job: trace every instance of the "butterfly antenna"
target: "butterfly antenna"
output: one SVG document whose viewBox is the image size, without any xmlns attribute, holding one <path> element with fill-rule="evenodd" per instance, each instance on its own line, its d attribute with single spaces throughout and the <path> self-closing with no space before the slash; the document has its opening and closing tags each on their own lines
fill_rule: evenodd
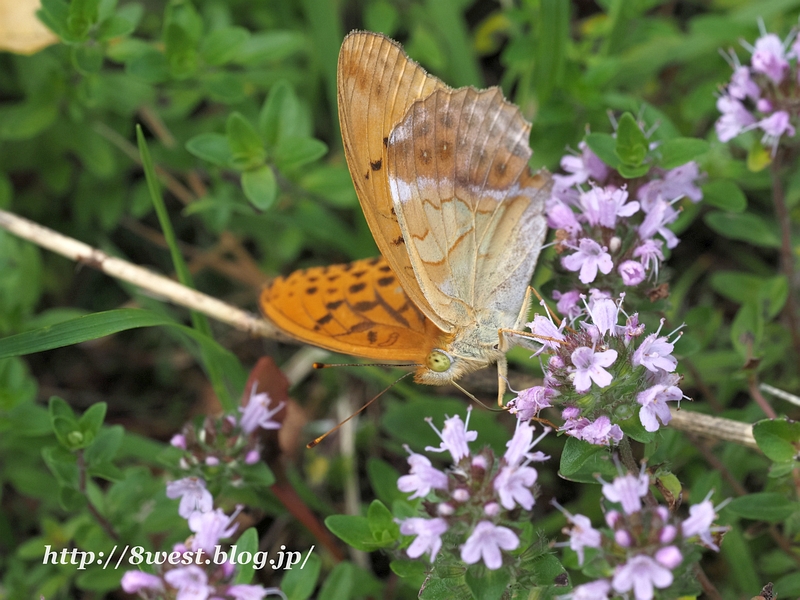
<svg viewBox="0 0 800 600">
<path fill-rule="evenodd" d="M 336 367 L 385 367 L 389 368 L 404 367 L 417 367 L 421 365 L 411 363 L 407 364 L 389 363 L 337 363 L 333 364 L 329 363 L 314 362 L 311 366 L 315 369 L 322 369 Z"/>
<path fill-rule="evenodd" d="M 389 385 L 380 392 L 355 412 L 327 432 L 308 443 L 306 447 L 309 449 L 313 448 L 323 440 L 330 434 L 338 430 L 343 425 L 362 412 L 387 391 L 402 380 L 412 374 L 411 372 L 405 374 Z M 326 365 L 329 366 L 347 366 L 345 365 Z"/>
<path fill-rule="evenodd" d="M 485 404 L 481 401 L 475 396 L 457 383 L 452 380 L 451 384 L 465 394 L 469 398 L 473 401 L 487 410 L 493 412 L 504 412 L 508 409 L 504 408 L 498 408 L 490 407 Z"/>
</svg>

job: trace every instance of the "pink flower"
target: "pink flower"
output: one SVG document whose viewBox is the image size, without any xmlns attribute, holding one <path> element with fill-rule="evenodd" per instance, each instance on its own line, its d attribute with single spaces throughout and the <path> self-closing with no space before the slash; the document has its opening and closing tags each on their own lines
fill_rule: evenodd
<svg viewBox="0 0 800 600">
<path fill-rule="evenodd" d="M 632 260 L 627 260 L 620 264 L 618 271 L 625 286 L 634 286 L 638 285 L 644 281 L 646 276 L 646 272 L 644 267 L 640 262 Z"/>
<path fill-rule="evenodd" d="M 610 502 L 617 502 L 621 504 L 624 512 L 629 515 L 642 510 L 641 498 L 647 494 L 649 486 L 649 477 L 644 472 L 637 477 L 631 474 L 617 477 L 612 483 L 607 483 L 603 482 L 602 489 L 603 494 Z"/>
<path fill-rule="evenodd" d="M 748 111 L 740 101 L 728 96 L 721 96 L 717 102 L 717 108 L 722 114 L 721 118 L 716 122 L 715 127 L 719 140 L 724 143 L 729 141 L 740 134 L 744 128 L 756 123 L 755 117 Z"/>
<path fill-rule="evenodd" d="M 719 546 L 715 544 L 712 535 L 711 526 L 716 517 L 715 510 L 710 500 L 707 499 L 700 503 L 689 507 L 689 517 L 682 522 L 681 527 L 683 536 L 689 538 L 689 537 L 698 536 L 705 546 L 715 551 L 719 552 Z"/>
<path fill-rule="evenodd" d="M 592 300 L 588 306 L 588 310 L 593 326 L 596 327 L 600 336 L 605 336 L 608 332 L 613 336 L 617 336 L 617 323 L 620 310 L 620 306 L 613 300 L 609 298 L 598 298 Z"/>
<path fill-rule="evenodd" d="M 602 537 L 600 532 L 591 526 L 591 520 L 586 516 L 579 514 L 571 515 L 567 514 L 568 519 L 572 526 L 569 532 L 570 539 L 569 544 L 571 549 L 577 553 L 579 560 L 579 565 L 582 566 L 584 561 L 584 551 L 585 547 L 598 548 L 601 546 Z"/>
<path fill-rule="evenodd" d="M 750 78 L 750 69 L 745 66 L 739 66 L 734 68 L 731 80 L 728 86 L 728 92 L 734 99 L 743 100 L 748 97 L 756 101 L 760 95 L 760 90 L 757 84 Z"/>
<path fill-rule="evenodd" d="M 573 365 L 575 366 L 575 374 L 574 383 L 576 391 L 581 392 L 590 390 L 592 380 L 600 387 L 605 387 L 609 385 L 614 377 L 603 368 L 612 365 L 617 357 L 617 352 L 612 349 L 600 352 L 595 352 L 592 348 L 586 347 L 578 347 L 571 355 Z"/>
<path fill-rule="evenodd" d="M 535 502 L 534 497 L 530 489 L 534 484 L 539 476 L 535 468 L 524 466 L 515 467 L 507 466 L 501 469 L 494 481 L 493 485 L 500 498 L 500 502 L 505 509 L 512 510 L 517 503 L 526 510 L 531 510 Z"/>
<path fill-rule="evenodd" d="M 261 600 L 266 596 L 278 593 L 283 594 L 279 592 L 278 588 L 266 588 L 260 585 L 252 585 L 241 584 L 230 586 L 226 592 L 226 596 L 230 596 L 235 600 Z"/>
<path fill-rule="evenodd" d="M 271 418 L 284 408 L 285 402 L 280 402 L 274 409 L 268 409 L 271 403 L 271 399 L 267 393 L 262 393 L 256 394 L 257 383 L 254 383 L 251 392 L 250 398 L 248 404 L 244 407 L 239 409 L 242 413 L 240 420 L 240 425 L 245 434 L 249 434 L 259 427 L 268 430 L 276 430 L 281 428 L 281 423 Z"/>
<path fill-rule="evenodd" d="M 562 326 L 558 327 L 547 317 L 537 314 L 532 322 L 527 324 L 533 334 L 540 339 L 535 340 L 542 344 L 542 348 L 533 355 L 537 355 L 546 349 L 559 350 L 560 346 L 559 342 L 565 341 L 566 337 L 561 331 L 566 324 L 562 321 Z"/>
<path fill-rule="evenodd" d="M 567 155 L 562 158 L 561 163 L 561 167 L 571 175 L 553 175 L 555 186 L 560 189 L 565 189 L 577 184 L 582 184 L 591 178 L 601 183 L 608 175 L 608 167 L 589 148 L 585 141 L 581 141 L 579 147 L 582 151 L 580 156 Z"/>
<path fill-rule="evenodd" d="M 500 550 L 510 551 L 516 549 L 519 545 L 519 540 L 512 530 L 506 527 L 495 525 L 488 521 L 480 521 L 461 549 L 461 559 L 468 564 L 473 564 L 482 559 L 489 570 L 496 570 L 502 566 L 502 557 Z"/>
<path fill-rule="evenodd" d="M 595 420 L 585 425 L 580 429 L 580 435 L 575 436 L 591 444 L 609 446 L 613 441 L 616 446 L 622 439 L 623 433 L 620 427 L 616 424 L 612 425 L 608 416 L 602 415 Z"/>
<path fill-rule="evenodd" d="M 602 188 L 594 186 L 587 192 L 581 194 L 579 200 L 581 209 L 589 224 L 593 226 L 599 225 L 611 229 L 616 228 L 617 217 L 628 217 L 636 213 L 639 209 L 639 202 L 627 202 L 628 194 L 626 190 L 612 187 Z"/>
<path fill-rule="evenodd" d="M 138 571 L 127 571 L 123 576 L 121 582 L 121 587 L 126 593 L 133 594 L 143 591 L 160 592 L 164 592 L 164 587 L 161 578 L 151 574 Z"/>
<path fill-rule="evenodd" d="M 579 242 L 578 251 L 561 259 L 562 266 L 570 271 L 580 271 L 579 278 L 582 283 L 587 284 L 593 282 L 597 275 L 598 270 L 604 274 L 608 274 L 613 268 L 613 263 L 610 255 L 605 247 L 601 247 L 596 241 L 588 238 L 582 238 Z"/>
<path fill-rule="evenodd" d="M 448 479 L 446 474 L 433 467 L 429 459 L 423 455 L 412 452 L 406 444 L 405 448 L 410 454 L 408 462 L 411 467 L 409 475 L 401 476 L 398 480 L 398 489 L 404 493 L 415 492 L 409 499 L 410 500 L 420 497 L 424 497 L 428 495 L 432 489 L 447 489 L 448 485 Z"/>
<path fill-rule="evenodd" d="M 444 426 L 441 432 L 434 426 L 430 418 L 426 419 L 442 441 L 441 445 L 437 448 L 433 447 L 426 447 L 425 451 L 439 452 L 450 451 L 454 464 L 456 464 L 464 457 L 469 455 L 469 449 L 467 443 L 473 441 L 477 438 L 477 431 L 467 431 L 471 410 L 471 406 L 467 408 L 467 416 L 466 423 L 462 422 L 461 418 L 457 415 L 446 419 Z"/>
<path fill-rule="evenodd" d="M 671 419 L 671 414 L 668 406 L 665 402 L 672 401 L 679 401 L 683 396 L 681 390 L 675 386 L 655 385 L 637 394 L 637 401 L 642 407 L 639 413 L 640 420 L 646 431 L 651 432 L 659 430 L 659 419 L 664 426 L 668 425 Z"/>
<path fill-rule="evenodd" d="M 654 596 L 654 587 L 661 589 L 668 587 L 673 583 L 673 573 L 649 556 L 639 555 L 632 558 L 626 563 L 617 567 L 612 580 L 612 586 L 617 593 L 625 593 L 633 590 L 635 600 L 651 600 Z"/>
<path fill-rule="evenodd" d="M 244 460 L 245 464 L 250 465 L 254 464 L 260 461 L 260 454 L 258 450 L 253 449 L 253 450 L 248 451 L 246 455 Z"/>
<path fill-rule="evenodd" d="M 549 399 L 557 395 L 557 392 L 547 387 L 541 386 L 536 386 L 520 391 L 509 410 L 509 412 L 516 415 L 518 419 L 526 421 L 538 415 L 541 410 L 551 406 Z"/>
<path fill-rule="evenodd" d="M 687 196 L 692 202 L 697 203 L 702 199 L 702 190 L 696 185 L 700 177 L 699 168 L 695 161 L 690 161 L 684 164 L 664 172 L 662 179 L 649 182 L 641 187 L 637 193 L 637 198 L 643 202 L 643 208 L 649 212 L 652 204 L 659 196 L 664 199 L 673 200 Z"/>
<path fill-rule="evenodd" d="M 406 551 L 408 556 L 413 559 L 418 558 L 428 552 L 432 563 L 442 546 L 441 535 L 447 531 L 448 527 L 447 522 L 441 518 L 427 519 L 416 517 L 403 520 L 400 526 L 400 532 L 404 535 L 416 535 L 416 538 Z"/>
<path fill-rule="evenodd" d="M 196 512 L 204 513 L 210 511 L 213 506 L 213 498 L 206 488 L 206 484 L 202 479 L 195 477 L 189 477 L 167 483 L 166 490 L 167 497 L 171 499 L 181 498 L 178 511 L 180 516 L 187 519 Z"/>
<path fill-rule="evenodd" d="M 610 582 L 604 579 L 580 585 L 574 588 L 571 593 L 561 597 L 566 600 L 602 600 L 607 599 L 611 588 Z"/>
<path fill-rule="evenodd" d="M 552 199 L 548 202 L 546 210 L 548 226 L 553 229 L 557 229 L 565 230 L 571 238 L 575 238 L 582 229 L 574 211 L 562 201 L 557 199 Z"/>
<path fill-rule="evenodd" d="M 562 293 L 557 290 L 553 292 L 553 297 L 557 302 L 557 309 L 561 315 L 570 318 L 577 316 L 580 312 L 578 305 L 580 297 L 580 292 L 577 290 L 572 290 Z"/>
<path fill-rule="evenodd" d="M 181 449 L 186 450 L 186 437 L 182 434 L 175 434 L 170 441 L 170 445 L 177 448 Z"/>
<path fill-rule="evenodd" d="M 784 45 L 776 34 L 765 34 L 756 40 L 751 61 L 753 71 L 765 74 L 770 79 L 776 84 L 780 84 L 789 65 L 786 59 Z"/>
<path fill-rule="evenodd" d="M 197 564 L 185 567 L 181 567 L 168 571 L 164 576 L 165 581 L 172 587 L 178 590 L 175 600 L 206 600 L 215 589 L 208 585 L 208 579 L 206 574 Z"/>
<path fill-rule="evenodd" d="M 674 248 L 680 242 L 672 231 L 666 226 L 677 219 L 678 215 L 677 211 L 667 202 L 659 197 L 651 206 L 645 218 L 638 229 L 639 237 L 643 239 L 650 238 L 656 234 L 660 234 L 666 242 L 668 248 Z"/>
<path fill-rule="evenodd" d="M 638 258 L 646 271 L 653 271 L 657 279 L 659 264 L 665 259 L 661 248 L 664 243 L 660 240 L 649 238 L 643 240 L 641 244 L 633 250 L 633 254 L 634 258 Z"/>
<path fill-rule="evenodd" d="M 643 366 L 648 370 L 655 373 L 660 370 L 671 372 L 675 370 L 677 363 L 677 359 L 671 355 L 674 349 L 674 345 L 668 342 L 667 337 L 658 337 L 658 332 L 647 336 L 635 351 L 632 357 L 632 364 L 635 366 Z"/>
<path fill-rule="evenodd" d="M 209 553 L 213 553 L 215 547 L 218 543 L 220 539 L 230 537 L 236 530 L 238 526 L 233 520 L 239 511 L 230 516 L 226 515 L 221 508 L 204 513 L 195 513 L 191 515 L 188 521 L 190 530 L 194 532 L 194 540 L 192 546 L 193 549 L 202 549 Z"/>
<path fill-rule="evenodd" d="M 773 148 L 773 155 L 776 150 L 781 136 L 785 134 L 789 137 L 795 136 L 795 129 L 790 123 L 790 115 L 785 111 L 778 111 L 759 121 L 756 125 L 766 133 L 762 138 L 762 143 Z"/>
</svg>

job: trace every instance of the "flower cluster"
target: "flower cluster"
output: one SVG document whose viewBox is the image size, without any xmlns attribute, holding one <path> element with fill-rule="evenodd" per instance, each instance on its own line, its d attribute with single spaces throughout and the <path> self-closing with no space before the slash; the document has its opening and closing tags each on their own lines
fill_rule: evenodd
<svg viewBox="0 0 800 600">
<path fill-rule="evenodd" d="M 680 241 L 668 227 L 679 215 L 673 204 L 685 196 L 695 203 L 703 198 L 697 182 L 700 177 L 698 165 L 693 161 L 669 170 L 652 167 L 643 178 L 625 180 L 596 156 L 583 141 L 580 156 L 565 155 L 560 164 L 568 175 L 553 175 L 554 187 L 546 207 L 548 225 L 557 231 L 556 249 L 561 254 L 560 265 L 567 272 L 576 273 L 579 281 L 569 291 L 556 291 L 554 295 L 561 313 L 569 316 L 576 311 L 579 295 L 594 287 L 615 294 L 626 288 L 636 288 L 649 279 L 657 280 L 661 263 L 664 259 L 664 246 L 672 250 Z"/>
<path fill-rule="evenodd" d="M 188 424 L 182 433 L 173 437 L 170 444 L 185 451 L 179 466 L 192 475 L 167 483 L 166 494 L 168 498 L 179 499 L 178 514 L 186 520 L 193 535 L 184 543 L 176 544 L 170 554 L 173 558 L 162 562 L 159 574 L 153 574 L 137 571 L 125 572 L 121 583 L 124 591 L 138 594 L 144 598 L 176 597 L 182 600 L 259 600 L 270 595 L 286 596 L 278 589 L 256 585 L 234 584 L 235 564 L 227 559 L 220 564 L 216 564 L 216 551 L 220 541 L 233 535 L 238 527 L 234 521 L 240 509 L 228 516 L 221 508 L 214 509 L 213 497 L 202 475 L 207 474 L 217 479 L 235 483 L 241 480 L 240 464 L 252 464 L 260 460 L 258 429 L 275 430 L 282 425 L 272 418 L 283 408 L 284 402 L 270 409 L 271 400 L 266 393 L 257 393 L 255 384 L 238 416 L 228 416 L 217 419 L 206 418 L 200 426 Z"/>
<path fill-rule="evenodd" d="M 564 531 L 569 537 L 569 541 L 559 545 L 568 546 L 577 554 L 579 566 L 587 562 L 587 549 L 591 549 L 592 572 L 608 573 L 607 577 L 577 587 L 565 597 L 571 600 L 597 600 L 620 594 L 639 600 L 652 600 L 655 589 L 666 589 L 674 583 L 676 570 L 687 567 L 691 560 L 686 560 L 695 543 L 719 552 L 719 539 L 727 527 L 713 527 L 716 511 L 709 498 L 689 508 L 689 517 L 683 520 L 670 513 L 666 507 L 657 504 L 652 497 L 645 500 L 649 490 L 649 476 L 643 471 L 637 476 L 632 474 L 620 475 L 610 483 L 601 480 L 604 499 L 616 507 L 609 509 L 604 507 L 606 529 L 599 530 L 592 527 L 590 519 L 583 515 L 570 513 L 558 504 L 553 502 L 565 515 L 570 525 Z"/>
<path fill-rule="evenodd" d="M 237 525 L 234 521 L 240 509 L 228 516 L 221 508 L 213 509 L 213 499 L 203 480 L 195 477 L 188 477 L 167 484 L 167 497 L 175 499 L 180 498 L 178 513 L 186 519 L 193 534 L 185 543 L 176 544 L 169 555 L 171 559 L 162 561 L 158 575 L 139 571 L 129 571 L 124 574 L 120 585 L 126 593 L 136 593 L 147 599 L 173 596 L 182 600 L 207 600 L 211 598 L 230 600 L 260 600 L 270 595 L 277 595 L 285 599 L 285 595 L 277 588 L 266 588 L 260 585 L 235 584 L 235 564 L 228 559 L 217 565 L 216 551 L 220 541 L 236 533 Z"/>
<path fill-rule="evenodd" d="M 530 423 L 519 422 L 502 458 L 497 459 L 491 449 L 486 448 L 477 454 L 472 454 L 467 443 L 476 440 L 477 432 L 468 430 L 470 411 L 465 422 L 458 416 L 448 417 L 441 432 L 427 419 L 441 439 L 440 447 L 425 447 L 430 452 L 450 452 L 453 466 L 445 472 L 435 468 L 427 457 L 413 452 L 408 448 L 410 473 L 398 479 L 398 489 L 411 494 L 410 499 L 425 498 L 423 505 L 427 516 L 408 518 L 400 522 L 401 534 L 416 537 L 405 552 L 413 559 L 428 554 L 432 563 L 443 548 L 443 535 L 448 541 L 444 551 L 454 554 L 457 548 L 461 559 L 467 565 L 483 562 L 489 570 L 499 569 L 504 563 L 504 552 L 514 551 L 520 546 L 520 538 L 512 527 L 519 519 L 509 519 L 510 511 L 531 510 L 535 502 L 535 484 L 539 475 L 531 463 L 547 460 L 548 456 L 531 450 L 550 429 L 534 440 L 534 428 Z"/>
<path fill-rule="evenodd" d="M 584 308 L 569 321 L 565 320 L 558 326 L 548 317 L 538 314 L 528 326 L 542 346 L 535 354 L 549 357 L 542 367 L 545 374 L 543 385 L 522 390 L 509 404 L 510 412 L 525 421 L 537 416 L 543 408 L 560 405 L 565 422 L 560 431 L 593 444 L 610 445 L 620 443 L 623 433 L 618 424 L 632 417 L 637 409 L 639 420 L 646 431 L 652 432 L 669 423 L 671 418 L 667 402 L 681 400 L 684 396 L 678 386 L 681 377 L 675 373 L 677 359 L 672 355 L 676 333 L 671 337 L 661 335 L 663 320 L 657 331 L 645 336 L 645 326 L 638 321 L 638 314 L 624 315 L 621 299 L 617 302 L 601 294 L 596 294 L 587 302 L 584 297 Z M 619 325 L 620 313 L 626 317 L 624 325 Z"/>
<path fill-rule="evenodd" d="M 717 107 L 722 115 L 715 125 L 718 138 L 724 143 L 744 132 L 757 129 L 762 133 L 761 144 L 771 148 L 774 155 L 782 137 L 791 138 L 795 136 L 796 130 L 793 124 L 798 118 L 798 91 L 797 84 L 800 79 L 800 39 L 793 33 L 783 42 L 776 34 L 765 32 L 764 23 L 760 22 L 761 35 L 752 46 L 743 42 L 744 47 L 751 53 L 750 65 L 742 65 L 732 49 L 725 56 L 733 70 L 732 78 L 717 101 Z"/>
<path fill-rule="evenodd" d="M 241 480 L 240 468 L 242 464 L 251 465 L 260 461 L 261 442 L 257 430 L 278 430 L 282 425 L 274 418 L 284 407 L 284 401 L 271 408 L 272 401 L 267 393 L 256 393 L 257 384 L 254 384 L 245 405 L 239 409 L 239 414 L 216 418 L 206 417 L 200 425 L 190 423 L 186 425 L 181 433 L 172 437 L 171 445 L 185 451 L 180 463 L 183 469 L 200 476 L 213 471 L 215 476 L 234 483 Z"/>
</svg>

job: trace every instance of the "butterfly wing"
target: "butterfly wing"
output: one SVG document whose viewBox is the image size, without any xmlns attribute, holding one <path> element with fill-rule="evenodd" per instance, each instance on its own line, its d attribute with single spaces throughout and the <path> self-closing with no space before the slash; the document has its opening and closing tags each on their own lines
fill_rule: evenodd
<svg viewBox="0 0 800 600">
<path fill-rule="evenodd" d="M 340 52 L 337 75 L 339 116 L 346 159 L 366 220 L 381 253 L 387 260 L 408 295 L 442 330 L 450 325 L 438 317 L 436 311 L 431 309 L 415 278 L 403 237 L 395 215 L 387 179 L 387 143 L 391 130 L 404 116 L 411 104 L 438 89 L 450 89 L 408 58 L 399 44 L 379 34 L 368 32 L 352 32 L 344 41 Z"/>
<path fill-rule="evenodd" d="M 506 102 L 498 88 L 480 91 L 469 87 L 456 90 L 438 90 L 413 104 L 402 121 L 392 130 L 387 147 L 389 184 L 397 217 L 420 289 L 437 315 L 457 327 L 489 322 L 500 327 L 511 327 L 516 322 L 546 231 L 546 220 L 543 213 L 550 180 L 547 172 L 531 175 L 528 162 L 532 153 L 528 144 L 530 126 L 516 107 Z"/>
<path fill-rule="evenodd" d="M 442 333 L 414 304 L 405 293 L 388 263 L 381 257 L 346 264 L 312 268 L 295 272 L 286 277 L 278 277 L 263 289 L 260 299 L 260 306 L 265 316 L 281 329 L 301 341 L 333 351 L 379 360 L 410 361 L 421 364 Z"/>
</svg>

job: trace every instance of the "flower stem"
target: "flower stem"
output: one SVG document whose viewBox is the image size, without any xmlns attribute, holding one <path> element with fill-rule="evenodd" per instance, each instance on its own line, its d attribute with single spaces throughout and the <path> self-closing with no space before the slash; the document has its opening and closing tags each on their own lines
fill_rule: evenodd
<svg viewBox="0 0 800 600">
<path fill-rule="evenodd" d="M 784 309 L 784 314 L 787 320 L 796 356 L 800 358 L 800 326 L 797 319 L 797 301 L 794 280 L 794 262 L 791 238 L 791 221 L 780 176 L 781 163 L 779 154 L 771 164 L 771 174 L 772 192 L 776 215 L 779 224 L 781 235 L 780 266 L 782 272 L 787 279 L 788 289 L 788 297 Z"/>
</svg>

